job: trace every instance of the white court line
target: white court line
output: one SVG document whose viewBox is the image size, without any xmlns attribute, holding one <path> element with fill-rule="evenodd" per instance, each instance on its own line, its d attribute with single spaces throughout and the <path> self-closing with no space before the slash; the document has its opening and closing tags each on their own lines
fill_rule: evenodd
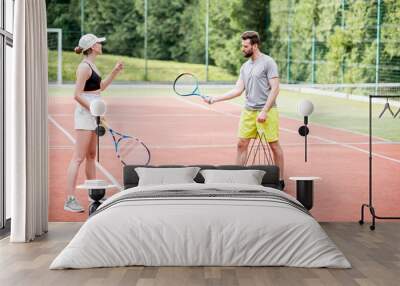
<svg viewBox="0 0 400 286">
<path fill-rule="evenodd" d="M 159 88 L 163 89 L 167 88 L 172 90 L 171 86 L 171 82 L 167 81 L 165 82 L 158 82 L 154 83 L 144 82 L 128 82 L 130 83 L 122 82 L 114 82 L 114 84 L 110 86 L 108 90 L 111 91 L 114 89 L 118 90 L 119 89 L 133 88 L 131 89 L 140 88 L 152 88 L 159 89 Z M 201 82 L 202 86 L 206 87 L 208 89 L 221 89 L 232 88 L 236 85 L 231 82 Z M 65 83 L 61 85 L 54 83 L 49 83 L 48 87 L 55 88 L 66 88 L 66 89 L 75 87 L 75 83 Z"/>
<path fill-rule="evenodd" d="M 314 138 L 324 142 L 338 145 L 343 147 L 361 152 L 369 155 L 369 151 L 345 143 L 341 143 L 334 140 L 326 139 L 322 137 L 313 135 L 308 135 L 309 138 Z M 229 116 L 233 117 L 240 118 L 240 116 L 227 112 L 212 109 L 198 103 L 186 100 L 180 97 L 176 96 L 175 97 L 176 99 L 180 101 L 185 102 L 188 104 L 200 107 L 200 108 L 208 110 Z M 395 159 L 384 155 L 373 152 L 372 151 L 372 155 L 376 157 L 388 160 L 400 164 L 400 160 Z M 298 134 L 298 131 L 280 127 L 279 129 L 286 132 L 294 134 Z M 236 104 L 234 105 L 238 105 L 240 104 Z M 233 104 L 235 103 L 230 103 Z M 325 127 L 328 128 L 330 127 Z"/>
<path fill-rule="evenodd" d="M 360 135 L 365 137 L 369 137 L 369 135 L 359 132 L 355 131 L 351 131 L 343 128 L 327 126 L 319 123 L 312 122 L 311 125 L 319 126 L 320 127 L 329 128 L 331 129 L 349 133 L 351 134 Z M 285 117 L 299 122 L 303 125 L 303 121 L 297 118 L 292 117 L 288 116 L 283 116 Z M 390 140 L 377 136 L 373 136 L 373 137 L 383 141 L 390 142 L 391 142 Z M 243 107 L 242 105 L 236 102 L 227 102 L 230 104 L 238 106 Z"/>
<path fill-rule="evenodd" d="M 337 127 L 328 126 L 318 123 L 314 123 L 313 121 L 312 125 L 318 126 L 331 129 L 349 133 L 366 137 L 370 136 L 369 135 L 359 132 L 355 131 L 351 131 L 343 128 Z M 235 105 L 242 107 L 242 106 L 243 105 L 236 102 L 232 102 L 230 101 L 225 103 Z M 149 96 L 145 96 L 135 95 L 134 99 L 135 98 L 139 98 L 141 99 L 146 98 L 146 99 L 150 98 Z M 373 137 L 378 139 L 384 141 L 390 142 L 390 140 L 377 136 L 373 136 Z M 300 119 L 288 116 L 284 116 L 287 118 L 298 121 L 299 122 L 303 122 Z M 165 96 L 158 95 L 156 96 L 151 96 L 151 99 L 158 98 L 165 98 Z M 111 98 L 125 98 L 128 96 L 124 95 L 126 96 L 114 96 Z M 172 96 L 180 99 L 181 100 L 185 100 L 180 97 L 181 96 L 174 95 L 170 95 Z M 206 108 L 208 107 L 204 107 L 202 108 L 208 110 L 212 110 L 214 109 Z M 143 117 L 147 116 L 152 117 L 151 115 L 147 115 L 143 116 Z M 54 115 L 53 113 L 53 116 L 63 116 L 61 115 Z M 64 116 L 73 116 L 68 114 Z M 196 105 L 196 102 L 192 104 Z M 141 115 L 137 115 L 138 118 Z M 186 102 L 190 104 L 192 103 L 188 102 Z M 177 115 L 172 115 L 175 116 L 179 116 Z M 134 116 L 136 115 L 131 115 Z"/>
<path fill-rule="evenodd" d="M 151 149 L 186 149 L 207 148 L 226 148 L 235 147 L 238 145 L 234 144 L 192 144 L 190 145 L 146 145 Z M 51 149 L 56 150 L 64 150 L 73 149 L 73 145 L 56 145 L 48 147 Z M 338 144 L 330 142 L 326 142 L 316 143 L 308 142 L 308 145 L 317 146 L 332 145 L 336 145 Z M 289 147 L 293 147 L 304 146 L 304 143 L 284 143 L 280 146 Z M 373 145 L 400 145 L 400 142 L 395 142 L 391 143 L 378 141 L 373 143 Z M 341 144 L 356 145 L 368 145 L 368 142 L 341 142 Z M 102 144 L 102 149 L 115 149 L 114 145 L 108 144 Z"/>
<path fill-rule="evenodd" d="M 205 117 L 217 117 L 222 115 L 212 114 L 195 114 L 191 113 L 183 114 L 162 114 L 158 113 L 148 114 L 141 114 L 123 113 L 119 112 L 114 114 L 109 112 L 107 112 L 107 116 L 108 118 L 112 117 L 115 122 L 114 118 L 122 117 L 123 118 L 128 118 L 126 117 L 132 118 L 153 117 Z M 68 113 L 70 114 L 51 114 L 52 117 L 71 117 L 71 118 L 75 115 Z"/>
<path fill-rule="evenodd" d="M 121 190 L 123 188 L 122 187 L 118 182 L 102 165 L 96 161 L 95 162 L 96 166 L 109 180 Z M 51 115 L 48 115 L 48 119 L 68 138 L 74 145 L 76 141 L 69 132 L 65 129 L 56 121 L 55 121 Z"/>
<path fill-rule="evenodd" d="M 366 137 L 370 137 L 367 134 L 351 130 L 343 129 L 345 128 L 327 126 L 320 123 L 318 123 L 312 122 L 311 125 L 319 126 L 320 127 L 329 128 L 331 129 L 349 133 Z M 387 139 L 377 136 L 373 136 L 374 138 L 390 143 L 391 141 Z M 303 121 L 293 117 L 287 116 L 285 115 L 284 117 L 300 122 L 302 125 L 303 123 Z"/>
<path fill-rule="evenodd" d="M 328 139 L 318 136 L 312 135 L 308 135 L 308 137 L 314 138 L 325 142 L 327 143 L 336 144 L 343 147 L 361 152 L 369 155 L 369 150 L 367 150 L 350 145 L 351 144 L 336 142 L 338 141 Z M 372 152 L 372 156 L 373 156 L 391 161 L 400 164 L 400 160 L 396 159 L 380 154 L 376 153 L 377 152 Z M 280 129 L 290 133 L 292 133 L 299 134 L 297 133 L 299 132 L 284 128 L 280 128 Z"/>
<path fill-rule="evenodd" d="M 124 118 L 144 118 L 151 117 L 149 118 L 160 117 L 169 117 L 167 118 L 176 117 L 203 117 L 208 118 L 222 116 L 225 114 L 214 115 L 198 114 L 152 114 L 134 115 L 131 113 L 119 113 L 117 114 L 108 115 L 113 118 L 113 121 L 118 122 L 124 122 L 127 120 L 122 120 L 114 119 L 119 117 Z M 365 134 L 360 132 L 355 131 L 351 131 L 343 128 L 327 126 L 319 123 L 312 122 L 310 125 L 322 127 L 349 133 L 366 137 L 369 136 Z M 53 117 L 73 117 L 73 114 L 52 114 Z M 377 139 L 388 143 L 389 144 L 393 144 L 393 142 L 387 139 L 377 136 L 372 136 Z M 293 120 L 297 121 L 301 124 L 303 124 L 303 121 L 296 118 L 284 115 L 286 116 L 283 117 Z M 231 102 L 231 104 L 238 105 L 236 106 L 241 106 L 240 104 Z M 207 110 L 212 110 L 211 108 Z M 348 144 L 353 144 L 352 142 Z"/>
<path fill-rule="evenodd" d="M 241 116 L 235 114 L 223 111 L 212 109 L 205 105 L 186 100 L 179 96 L 171 96 L 174 98 L 185 103 L 186 104 L 195 106 L 195 107 L 210 111 L 224 115 L 237 118 Z M 364 153 L 369 154 L 369 151 L 364 149 L 353 146 L 350 145 L 354 143 L 341 143 L 337 141 L 328 139 L 318 136 L 313 135 L 309 135 L 308 137 L 317 139 L 326 143 L 330 145 L 337 145 Z M 395 159 L 390 157 L 373 152 L 372 155 L 377 157 L 398 163 L 400 163 L 400 160 Z M 285 131 L 289 133 L 296 134 L 298 133 L 298 131 L 280 127 L 280 130 Z M 236 106 L 242 106 L 238 103 L 228 102 Z M 65 131 L 67 137 L 71 137 L 73 141 L 74 140 L 69 133 Z M 56 126 L 57 122 L 53 119 Z M 328 127 L 321 125 L 323 127 L 328 128 L 332 127 Z M 353 133 L 346 130 L 342 130 L 351 133 Z M 365 134 L 360 134 L 365 136 Z M 50 115 L 49 118 L 50 120 Z M 336 128 L 331 128 L 334 129 Z M 384 140 L 387 141 L 389 140 Z"/>
</svg>

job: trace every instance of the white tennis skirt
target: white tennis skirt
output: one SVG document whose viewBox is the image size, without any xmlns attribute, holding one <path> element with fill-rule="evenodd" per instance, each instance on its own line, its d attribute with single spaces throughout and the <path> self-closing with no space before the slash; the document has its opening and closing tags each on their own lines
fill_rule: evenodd
<svg viewBox="0 0 400 286">
<path fill-rule="evenodd" d="M 95 130 L 97 126 L 95 117 L 91 115 L 90 111 L 85 108 L 78 103 L 75 109 L 74 118 L 74 128 L 78 130 Z M 81 96 L 85 98 L 89 103 L 95 99 L 96 99 L 100 98 L 100 95 L 94 94 L 88 94 L 82 93 Z"/>
</svg>

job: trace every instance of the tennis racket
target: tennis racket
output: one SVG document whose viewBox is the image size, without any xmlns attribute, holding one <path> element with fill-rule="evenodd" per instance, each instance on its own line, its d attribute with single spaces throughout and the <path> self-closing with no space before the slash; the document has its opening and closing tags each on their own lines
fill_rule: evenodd
<svg viewBox="0 0 400 286">
<path fill-rule="evenodd" d="M 212 98 L 201 94 L 199 88 L 198 80 L 193 74 L 189 73 L 183 73 L 179 75 L 178 75 L 174 82 L 173 87 L 174 91 L 177 95 L 184 96 L 199 96 L 205 100 L 206 100 L 209 104 Z"/>
<path fill-rule="evenodd" d="M 135 137 L 128 135 L 123 134 L 113 129 L 109 126 L 105 120 L 101 120 L 101 125 L 108 131 L 112 138 L 116 155 L 123 165 L 148 165 L 150 161 L 151 157 L 150 151 L 146 145 L 139 139 Z"/>
</svg>

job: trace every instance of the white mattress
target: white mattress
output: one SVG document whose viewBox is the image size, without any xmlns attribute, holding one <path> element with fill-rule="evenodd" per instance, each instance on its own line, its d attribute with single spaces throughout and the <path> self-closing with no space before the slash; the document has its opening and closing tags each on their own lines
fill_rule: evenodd
<svg viewBox="0 0 400 286">
<path fill-rule="evenodd" d="M 50 269 L 104 267 L 136 265 L 155 266 L 278 266 L 348 268 L 352 266 L 313 217 L 292 203 L 300 204 L 292 197 L 278 190 L 255 185 L 209 184 L 180 184 L 175 185 L 136 187 L 121 192 L 111 197 L 99 208 L 98 213 L 88 219 L 72 240 L 51 264 Z M 173 190 L 204 193 L 211 192 L 237 192 L 241 190 L 265 192 L 271 199 L 248 196 L 235 197 L 235 195 L 223 197 L 179 195 L 171 197 L 146 197 L 134 198 L 139 194 L 170 191 Z M 293 204 L 286 203 L 285 199 Z"/>
</svg>

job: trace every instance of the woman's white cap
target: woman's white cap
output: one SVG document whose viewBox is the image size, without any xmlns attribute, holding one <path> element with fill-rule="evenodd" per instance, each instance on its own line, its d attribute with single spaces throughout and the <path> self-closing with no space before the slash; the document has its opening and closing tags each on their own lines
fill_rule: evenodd
<svg viewBox="0 0 400 286">
<path fill-rule="evenodd" d="M 79 41 L 79 47 L 83 49 L 83 51 L 85 51 L 92 47 L 93 45 L 97 43 L 103 42 L 107 39 L 105 37 L 99 38 L 92 34 L 86 34 L 82 36 Z"/>
</svg>

